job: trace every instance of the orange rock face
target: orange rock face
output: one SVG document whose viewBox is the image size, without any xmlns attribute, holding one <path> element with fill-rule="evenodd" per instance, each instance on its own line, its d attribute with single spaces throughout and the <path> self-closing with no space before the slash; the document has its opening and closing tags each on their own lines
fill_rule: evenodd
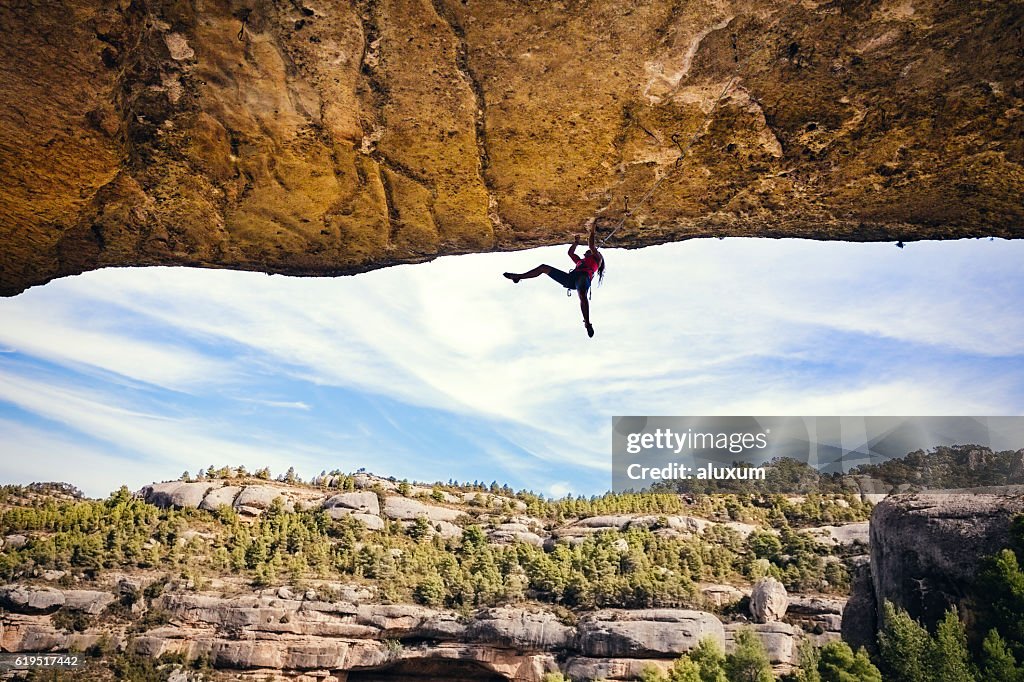
<svg viewBox="0 0 1024 682">
<path fill-rule="evenodd" d="M 1024 74 L 1024 13 L 1010 0 L 970 5 L 939 0 L 779 1 L 525 2 L 508 0 L 397 0 L 260 2 L 155 0 L 69 0 L 63 4 L 16 2 L 0 7 L 0 86 L 0 294 L 11 295 L 56 277 L 105 266 L 170 264 L 233 268 L 301 275 L 338 275 L 458 253 L 516 249 L 565 241 L 589 217 L 598 216 L 602 239 L 625 217 L 607 245 L 634 247 L 695 237 L 751 236 L 854 240 L 935 239 L 1024 235 Z M 658 189 L 642 205 L 639 200 L 659 180 Z"/>
</svg>

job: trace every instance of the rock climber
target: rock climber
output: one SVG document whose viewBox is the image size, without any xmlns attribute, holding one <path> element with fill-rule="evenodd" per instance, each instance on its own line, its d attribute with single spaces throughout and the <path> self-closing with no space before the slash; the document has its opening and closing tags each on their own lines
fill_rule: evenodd
<svg viewBox="0 0 1024 682">
<path fill-rule="evenodd" d="M 599 281 L 603 280 L 605 265 L 604 257 L 598 250 L 596 243 L 596 228 L 594 221 L 590 221 L 588 249 L 581 259 L 575 252 L 580 243 L 580 235 L 576 235 L 568 254 L 575 264 L 575 268 L 568 273 L 546 264 L 540 265 L 524 273 L 519 274 L 506 272 L 502 274 L 514 283 L 518 283 L 522 279 L 534 278 L 542 274 L 546 274 L 563 286 L 578 293 L 585 328 L 589 337 L 593 337 L 595 332 L 589 316 L 589 302 L 587 297 L 594 275 L 597 274 Z"/>
</svg>

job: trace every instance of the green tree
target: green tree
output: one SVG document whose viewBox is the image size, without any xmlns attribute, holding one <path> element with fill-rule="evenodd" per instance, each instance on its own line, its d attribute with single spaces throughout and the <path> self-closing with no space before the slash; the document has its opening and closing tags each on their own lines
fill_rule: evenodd
<svg viewBox="0 0 1024 682">
<path fill-rule="evenodd" d="M 734 634 L 735 651 L 727 656 L 725 666 L 728 682 L 773 682 L 774 678 L 769 660 L 765 649 L 756 633 L 748 629 L 740 629 Z"/>
<path fill-rule="evenodd" d="M 987 634 L 982 644 L 982 674 L 981 679 L 988 680 L 999 680 L 1003 682 L 1024 682 L 1024 670 L 1021 670 L 1005 642 L 996 630 L 992 629 Z"/>
<path fill-rule="evenodd" d="M 932 647 L 931 639 L 926 629 L 913 619 L 902 609 L 896 609 L 890 601 L 884 601 L 884 623 L 878 639 L 882 659 L 889 673 L 888 678 L 902 682 L 933 682 L 930 672 L 929 658 Z"/>
<path fill-rule="evenodd" d="M 846 642 L 834 641 L 826 644 L 819 650 L 817 666 L 818 679 L 822 682 L 882 682 L 881 672 L 871 662 L 866 651 L 862 648 L 855 654 Z M 802 682 L 811 682 L 811 680 L 802 680 Z"/>
<path fill-rule="evenodd" d="M 787 677 L 782 678 L 790 682 L 822 682 L 818 667 L 821 657 L 821 650 L 810 641 L 804 640 L 799 646 L 798 651 L 800 667 Z"/>
<path fill-rule="evenodd" d="M 747 543 L 748 548 L 753 554 L 755 558 L 763 558 L 772 561 L 777 561 L 782 549 L 782 544 L 778 537 L 773 533 L 764 531 L 755 531 L 748 536 Z"/>
<path fill-rule="evenodd" d="M 984 624 L 996 629 L 1016 658 L 1021 658 L 1024 653 L 1024 570 L 1021 565 L 1020 558 L 1012 549 L 1004 549 L 985 561 L 979 579 L 978 593 L 984 597 L 981 601 Z M 1016 523 L 1013 531 L 1019 532 Z"/>
<path fill-rule="evenodd" d="M 652 665 L 646 665 L 641 672 L 640 682 L 666 682 L 666 677 L 660 670 Z"/>
<path fill-rule="evenodd" d="M 413 522 L 408 529 L 407 534 L 415 540 L 421 540 L 427 537 L 432 531 L 429 521 L 425 516 L 418 516 Z"/>
<path fill-rule="evenodd" d="M 435 576 L 430 576 L 419 582 L 414 589 L 413 596 L 418 603 L 429 606 L 439 606 L 443 604 L 445 599 L 446 593 L 443 583 L 439 577 Z"/>
<path fill-rule="evenodd" d="M 724 652 L 715 640 L 710 638 L 703 638 L 693 650 L 688 653 L 688 657 L 698 666 L 700 682 L 727 682 L 725 663 L 726 659 Z"/>
<path fill-rule="evenodd" d="M 930 659 L 933 664 L 933 673 L 932 678 L 946 682 L 975 682 L 976 678 L 973 671 L 967 646 L 965 627 L 959 618 L 955 609 L 950 608 L 937 626 Z"/>
<path fill-rule="evenodd" d="M 684 655 L 675 661 L 668 672 L 668 682 L 703 682 L 701 675 L 701 668 L 692 658 Z"/>
</svg>

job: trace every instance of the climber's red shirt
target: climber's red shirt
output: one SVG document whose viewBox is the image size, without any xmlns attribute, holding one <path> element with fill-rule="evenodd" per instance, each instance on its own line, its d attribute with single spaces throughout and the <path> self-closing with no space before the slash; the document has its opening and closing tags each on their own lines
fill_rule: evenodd
<svg viewBox="0 0 1024 682">
<path fill-rule="evenodd" d="M 600 263 L 599 259 L 592 255 L 588 255 L 577 261 L 575 269 L 577 271 L 581 270 L 586 272 L 588 276 L 592 279 L 594 275 L 600 267 Z"/>
</svg>

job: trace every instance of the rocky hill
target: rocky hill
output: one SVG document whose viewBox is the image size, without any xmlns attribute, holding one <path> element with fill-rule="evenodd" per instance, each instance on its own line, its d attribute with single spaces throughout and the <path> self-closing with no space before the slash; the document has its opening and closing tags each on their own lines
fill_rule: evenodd
<svg viewBox="0 0 1024 682">
<path fill-rule="evenodd" d="M 756 632 L 778 673 L 795 666 L 801 640 L 819 643 L 838 638 L 847 587 L 845 566 L 866 551 L 868 505 L 851 496 L 774 497 L 752 502 L 738 498 L 659 495 L 550 500 L 494 486 L 412 485 L 366 474 L 323 476 L 309 484 L 267 480 L 224 468 L 205 479 L 152 484 L 133 496 L 125 490 L 104 501 L 82 500 L 63 488 L 5 489 L 0 524 L 5 535 L 0 567 L 7 584 L 0 588 L 0 648 L 17 652 L 82 651 L 108 671 L 112 661 L 161 662 L 164 676 L 199 674 L 227 679 L 378 680 L 539 680 L 557 671 L 574 680 L 633 680 L 649 666 L 662 669 L 707 637 L 730 649 L 737 630 Z"/>
<path fill-rule="evenodd" d="M 0 10 L 0 84 L 5 94 L 0 107 L 0 295 L 11 295 L 56 277 L 114 265 L 198 265 L 306 275 L 344 274 L 455 253 L 513 249 L 562 242 L 590 216 L 599 216 L 602 236 L 627 217 L 609 245 L 632 247 L 705 236 L 781 236 L 865 241 L 1022 235 L 1024 87 L 1020 71 L 1024 17 L 1013 0 L 966 4 L 949 0 L 644 2 L 546 2 L 439 0 L 280 1 L 72 0 L 60 3 L 6 3 Z M 642 206 L 639 197 L 662 178 L 657 193 Z"/>
</svg>

